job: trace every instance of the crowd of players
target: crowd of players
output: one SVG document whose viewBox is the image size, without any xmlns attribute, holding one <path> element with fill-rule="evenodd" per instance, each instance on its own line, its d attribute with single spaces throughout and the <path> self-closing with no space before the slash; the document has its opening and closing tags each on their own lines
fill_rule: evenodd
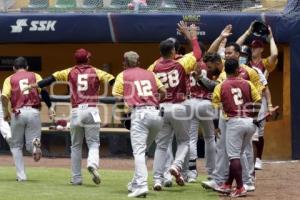
<svg viewBox="0 0 300 200">
<path fill-rule="evenodd" d="M 266 113 L 273 114 L 274 110 L 267 81 L 269 73 L 276 68 L 278 51 L 270 27 L 268 39 L 270 46 L 270 57 L 262 58 L 265 44 L 260 40 L 252 40 L 249 47 L 243 44 L 253 31 L 253 22 L 245 33 L 234 43 L 227 43 L 227 39 L 232 33 L 233 27 L 228 24 L 206 52 L 198 42 L 196 25 L 187 26 L 185 22 L 178 22 L 178 31 L 185 37 L 192 48 L 192 52 L 183 55 L 179 53 L 179 42 L 174 38 L 168 38 L 160 43 L 160 57 L 146 70 L 140 67 L 138 52 L 129 51 L 124 54 L 123 71 L 115 77 L 90 65 L 89 61 L 91 53 L 84 49 L 78 49 L 75 53 L 75 66 L 56 72 L 43 80 L 38 74 L 28 71 L 27 59 L 20 57 L 14 61 L 14 74 L 4 80 L 1 100 L 3 109 L 1 113 L 1 131 L 9 143 L 16 167 L 17 181 L 27 181 L 22 152 L 25 137 L 26 149 L 32 153 L 35 161 L 39 161 L 41 157 L 41 125 L 39 109 L 41 105 L 40 95 L 49 108 L 50 117 L 54 117 L 55 113 L 48 94 L 44 88 L 57 81 L 64 81 L 69 83 L 72 104 L 70 129 L 71 135 L 71 166 L 72 170 L 71 185 L 82 185 L 81 163 L 83 137 L 87 141 L 88 150 L 87 168 L 96 184 L 100 184 L 101 180 L 98 172 L 99 164 L 99 151 L 100 141 L 99 136 L 100 120 L 98 106 L 100 81 L 113 86 L 112 93 L 119 102 L 124 102 L 124 112 L 131 113 L 125 124 L 130 131 L 130 135 L 134 158 L 135 168 L 134 176 L 128 184 L 129 197 L 137 197 L 146 196 L 148 192 L 146 157 L 148 149 L 152 143 L 156 143 L 153 168 L 153 190 L 160 191 L 165 187 L 172 187 L 173 177 L 179 186 L 196 182 L 197 176 L 197 152 L 198 130 L 200 126 L 205 143 L 205 152 L 207 175 L 207 180 L 202 182 L 202 186 L 235 197 L 246 196 L 247 192 L 255 191 L 255 169 L 262 169 L 261 161 L 264 143 L 263 137 L 264 127 L 264 120 L 260 120 Z M 174 156 L 172 147 L 174 137 L 176 141 L 176 152 Z"/>
</svg>

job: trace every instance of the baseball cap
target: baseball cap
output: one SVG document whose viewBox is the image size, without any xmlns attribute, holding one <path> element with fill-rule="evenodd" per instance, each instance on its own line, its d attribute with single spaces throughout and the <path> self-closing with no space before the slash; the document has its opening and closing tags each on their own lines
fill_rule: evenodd
<svg viewBox="0 0 300 200">
<path fill-rule="evenodd" d="M 85 49 L 81 48 L 79 50 L 78 48 L 75 52 L 74 57 L 77 63 L 85 63 L 87 62 L 89 57 L 91 57 L 91 53 Z"/>
<path fill-rule="evenodd" d="M 260 40 L 253 40 L 251 44 L 251 47 L 254 48 L 263 48 L 264 47 L 264 43 Z"/>
</svg>

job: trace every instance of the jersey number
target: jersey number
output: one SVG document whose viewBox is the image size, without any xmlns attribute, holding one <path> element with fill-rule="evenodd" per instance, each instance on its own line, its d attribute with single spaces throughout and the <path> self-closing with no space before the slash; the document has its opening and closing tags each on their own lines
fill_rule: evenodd
<svg viewBox="0 0 300 200">
<path fill-rule="evenodd" d="M 178 70 L 173 70 L 167 73 L 163 73 L 165 72 L 158 73 L 156 74 L 157 76 L 164 85 L 166 89 L 167 88 L 172 87 L 170 88 L 176 87 L 179 83 L 179 75 Z"/>
<path fill-rule="evenodd" d="M 190 75 L 190 86 L 195 87 L 193 86 L 199 85 L 196 81 L 194 77 Z M 207 78 L 207 71 L 203 69 L 202 68 L 201 73 L 202 75 Z"/>
<path fill-rule="evenodd" d="M 25 90 L 27 87 L 28 89 L 29 84 L 29 80 L 27 79 L 22 79 L 19 81 L 19 85 L 20 89 L 23 93 L 23 94 L 28 95 L 29 94 L 29 90 Z"/>
<path fill-rule="evenodd" d="M 242 93 L 240 88 L 232 88 L 231 91 L 232 92 L 235 105 L 236 105 L 238 106 L 243 104 Z"/>
<path fill-rule="evenodd" d="M 77 83 L 78 87 L 77 87 L 78 89 L 76 90 L 81 91 L 87 91 L 88 89 L 88 74 L 79 74 L 78 76 Z"/>
<path fill-rule="evenodd" d="M 138 92 L 138 96 L 152 96 L 153 94 L 151 88 L 152 90 L 151 82 L 148 80 L 141 80 L 139 81 L 134 81 L 135 86 Z"/>
</svg>

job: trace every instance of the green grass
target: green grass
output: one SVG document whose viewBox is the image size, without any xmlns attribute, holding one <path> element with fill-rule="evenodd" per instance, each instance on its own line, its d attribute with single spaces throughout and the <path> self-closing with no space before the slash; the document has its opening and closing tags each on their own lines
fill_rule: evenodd
<svg viewBox="0 0 300 200">
<path fill-rule="evenodd" d="M 86 170 L 84 170 L 84 184 L 81 186 L 73 186 L 69 184 L 70 176 L 70 170 L 62 168 L 27 168 L 27 175 L 29 180 L 25 182 L 15 182 L 15 169 L 12 167 L 0 167 L 0 200 L 68 200 L 111 200 L 118 199 L 116 200 L 128 199 L 127 194 L 127 184 L 132 176 L 132 172 L 126 171 L 120 171 L 104 170 L 100 171 L 102 179 L 102 183 L 97 186 L 91 181 L 90 176 Z M 210 191 L 204 190 L 200 185 L 200 178 L 196 184 L 188 184 L 184 187 L 180 187 L 176 185 L 174 187 L 165 189 L 161 192 L 155 192 L 151 189 L 146 199 L 154 199 L 158 200 L 162 199 L 181 200 L 197 199 L 206 200 L 213 200 L 218 199 L 216 194 Z M 151 180 L 149 180 L 149 188 L 152 187 Z"/>
</svg>

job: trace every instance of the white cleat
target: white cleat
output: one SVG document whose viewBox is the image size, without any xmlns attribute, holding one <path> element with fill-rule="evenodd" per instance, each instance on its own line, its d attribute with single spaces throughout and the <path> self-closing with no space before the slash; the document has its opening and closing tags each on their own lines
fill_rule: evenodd
<svg viewBox="0 0 300 200">
<path fill-rule="evenodd" d="M 201 184 L 203 188 L 208 189 L 213 189 L 214 190 L 218 187 L 220 186 L 214 181 L 216 180 L 211 179 L 213 180 L 206 181 L 202 181 Z"/>
<path fill-rule="evenodd" d="M 128 197 L 132 198 L 143 197 L 145 198 L 147 196 L 148 192 L 148 188 L 146 187 L 142 188 L 138 188 L 132 192 L 133 193 L 128 194 Z"/>
<path fill-rule="evenodd" d="M 196 179 L 194 178 L 188 178 L 187 182 L 190 183 L 196 183 Z"/>
<path fill-rule="evenodd" d="M 262 168 L 263 170 L 262 163 L 261 159 L 257 158 L 256 157 L 255 170 L 262 170 Z"/>
<path fill-rule="evenodd" d="M 133 192 L 137 189 L 133 183 L 132 182 L 131 180 L 127 185 L 127 188 L 128 192 Z"/>
<path fill-rule="evenodd" d="M 255 185 L 254 184 L 248 185 L 249 184 L 245 184 L 243 185 L 247 192 L 254 192 L 255 190 Z"/>
<path fill-rule="evenodd" d="M 34 138 L 32 142 L 33 146 L 33 150 L 32 155 L 35 162 L 37 162 L 41 159 L 42 155 L 41 147 L 41 143 L 39 138 Z"/>
<path fill-rule="evenodd" d="M 153 190 L 156 191 L 161 191 L 162 189 L 162 184 L 158 183 L 155 183 L 153 187 Z"/>
<path fill-rule="evenodd" d="M 89 173 L 92 175 L 92 179 L 94 183 L 98 185 L 99 184 L 101 183 L 100 175 L 99 174 L 97 170 L 97 169 L 94 168 L 90 166 L 88 168 Z"/>
</svg>

